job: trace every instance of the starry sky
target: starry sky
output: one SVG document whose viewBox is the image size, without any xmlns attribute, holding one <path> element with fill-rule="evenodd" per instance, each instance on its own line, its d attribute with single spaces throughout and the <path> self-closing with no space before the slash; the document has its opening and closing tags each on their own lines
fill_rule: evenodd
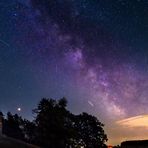
<svg viewBox="0 0 148 148">
<path fill-rule="evenodd" d="M 148 113 L 148 25 L 148 0 L 41 0 L 1 0 L 0 3 L 0 108 L 4 113 L 8 111 L 16 113 L 18 107 L 22 108 L 19 114 L 26 118 L 33 119 L 32 109 L 35 108 L 40 99 L 44 97 L 59 99 L 65 96 L 68 101 L 68 109 L 76 114 L 83 112 L 87 112 L 96 116 L 105 124 L 105 130 L 109 139 L 109 143 L 116 144 L 123 140 L 139 138 L 145 138 L 147 127 L 139 128 L 134 128 L 124 126 L 120 124 L 123 120 L 127 122 L 126 118 L 132 118 L 136 116 L 145 115 Z"/>
</svg>

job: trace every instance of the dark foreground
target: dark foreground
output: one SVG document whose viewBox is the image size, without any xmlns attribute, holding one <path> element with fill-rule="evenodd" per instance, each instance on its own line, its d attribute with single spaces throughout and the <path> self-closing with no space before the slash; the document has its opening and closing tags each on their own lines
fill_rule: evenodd
<svg viewBox="0 0 148 148">
<path fill-rule="evenodd" d="M 39 147 L 28 144 L 21 141 L 6 137 L 2 136 L 4 137 L 0 136 L 0 148 L 39 148 Z"/>
</svg>

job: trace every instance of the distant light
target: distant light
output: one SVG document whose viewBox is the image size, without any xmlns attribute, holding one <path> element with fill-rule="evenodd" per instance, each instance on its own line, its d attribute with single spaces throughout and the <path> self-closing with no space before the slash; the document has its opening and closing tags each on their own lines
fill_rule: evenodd
<svg viewBox="0 0 148 148">
<path fill-rule="evenodd" d="M 106 148 L 112 148 L 114 147 L 110 145 Z"/>
<path fill-rule="evenodd" d="M 19 111 L 20 113 L 21 109 L 20 106 L 18 109 L 17 107 L 17 111 Z"/>
</svg>

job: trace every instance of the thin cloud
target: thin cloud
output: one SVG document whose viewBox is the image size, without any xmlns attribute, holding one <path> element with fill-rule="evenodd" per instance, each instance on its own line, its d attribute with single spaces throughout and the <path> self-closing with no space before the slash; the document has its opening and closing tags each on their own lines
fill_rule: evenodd
<svg viewBox="0 0 148 148">
<path fill-rule="evenodd" d="M 138 116 L 132 117 L 117 121 L 116 123 L 119 125 L 126 127 L 143 127 L 148 128 L 148 115 L 140 115 Z"/>
</svg>

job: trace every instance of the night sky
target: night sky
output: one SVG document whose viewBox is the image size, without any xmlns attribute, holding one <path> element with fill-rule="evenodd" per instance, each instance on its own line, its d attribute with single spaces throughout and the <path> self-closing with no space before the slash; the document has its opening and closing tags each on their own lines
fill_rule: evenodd
<svg viewBox="0 0 148 148">
<path fill-rule="evenodd" d="M 64 96 L 68 101 L 68 109 L 72 112 L 76 114 L 83 112 L 87 112 L 98 117 L 99 120 L 105 124 L 105 130 L 109 139 L 109 143 L 113 144 L 117 144 L 124 140 L 140 138 L 145 138 L 148 127 L 132 127 L 120 125 L 119 121 L 124 119 L 141 115 L 146 115 L 148 112 L 148 0 L 0 0 L 0 109 L 5 113 L 8 111 L 19 114 L 28 119 L 33 119 L 32 109 L 35 108 L 40 99 L 44 97 L 58 99 Z M 16 111 L 19 106 L 21 108 L 21 112 Z"/>
</svg>

